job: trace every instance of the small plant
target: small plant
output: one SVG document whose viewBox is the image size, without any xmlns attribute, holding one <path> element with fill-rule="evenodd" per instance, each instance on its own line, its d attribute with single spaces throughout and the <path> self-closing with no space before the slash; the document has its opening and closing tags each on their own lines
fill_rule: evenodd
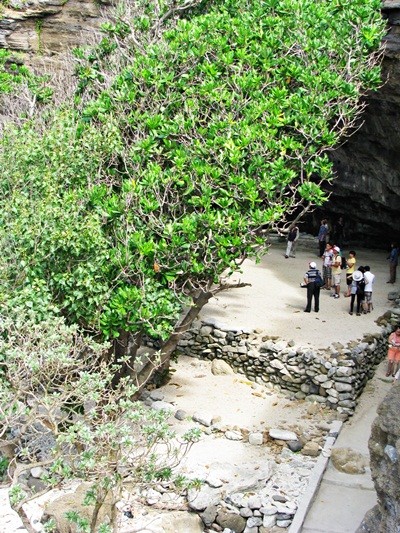
<svg viewBox="0 0 400 533">
<path fill-rule="evenodd" d="M 0 456 L 0 481 L 1 481 L 5 480 L 9 464 L 9 460 L 5 457 L 1 455 Z"/>
<path fill-rule="evenodd" d="M 137 389 L 129 377 L 121 378 L 116 384 L 113 379 L 116 370 L 113 364 L 106 363 L 109 344 L 96 342 L 82 334 L 77 327 L 67 327 L 61 318 L 54 316 L 39 322 L 17 310 L 13 317 L 2 315 L 0 323 L 0 445 L 14 445 L 16 454 L 9 467 L 12 483 L 10 497 L 15 510 L 20 510 L 24 502 L 35 497 L 34 493 L 26 494 L 18 484 L 18 477 L 21 472 L 39 464 L 46 470 L 41 479 L 50 489 L 74 479 L 90 482 L 90 486 L 83 503 L 91 508 L 89 519 L 71 511 L 67 517 L 83 532 L 107 532 L 114 529 L 117 518 L 116 505 L 120 498 L 124 485 L 149 485 L 167 481 L 179 491 L 184 491 L 190 484 L 183 476 L 175 476 L 174 470 L 200 434 L 197 430 L 191 430 L 178 441 L 168 425 L 168 414 L 148 408 L 134 398 Z M 99 524 L 99 512 L 107 500 L 111 501 L 110 524 Z M 42 452 L 41 441 L 54 442 L 46 454 Z"/>
<path fill-rule="evenodd" d="M 53 519 L 55 518 L 49 518 L 43 525 L 43 529 L 45 533 L 56 533 L 57 529 L 57 525 L 55 520 Z"/>
<path fill-rule="evenodd" d="M 20 485 L 17 484 L 12 486 L 9 492 L 9 497 L 11 506 L 13 507 L 17 507 L 24 500 L 26 496 L 26 492 L 24 491 Z"/>
<path fill-rule="evenodd" d="M 42 44 L 42 37 L 43 19 L 37 19 L 35 23 L 35 28 L 38 40 L 38 46 L 37 50 L 38 54 L 42 54 L 43 53 Z"/>
</svg>

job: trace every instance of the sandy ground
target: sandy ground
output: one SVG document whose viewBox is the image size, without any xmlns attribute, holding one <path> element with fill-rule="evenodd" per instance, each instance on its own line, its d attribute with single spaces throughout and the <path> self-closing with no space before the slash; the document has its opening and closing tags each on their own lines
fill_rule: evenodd
<svg viewBox="0 0 400 533">
<path fill-rule="evenodd" d="M 344 282 L 339 300 L 329 297 L 329 291 L 321 290 L 320 313 L 303 313 L 306 300 L 306 291 L 299 286 L 311 260 L 316 261 L 319 267 L 322 261 L 316 257 L 317 245 L 307 237 L 301 238 L 295 258 L 284 259 L 285 243 L 276 243 L 258 265 L 249 260 L 244 264 L 242 273 L 237 278 L 251 285 L 224 293 L 212 301 L 203 309 L 201 317 L 212 319 L 235 327 L 260 328 L 270 335 L 277 335 L 285 340 L 294 340 L 297 345 L 309 345 L 321 348 L 327 347 L 334 342 L 346 343 L 352 340 L 361 339 L 363 334 L 381 331 L 374 321 L 392 306 L 386 296 L 399 285 L 387 285 L 388 266 L 385 252 L 362 249 L 357 250 L 357 266 L 369 264 L 376 277 L 373 296 L 374 310 L 369 315 L 349 316 L 349 298 L 342 297 L 346 287 Z M 307 402 L 290 400 L 284 394 L 272 392 L 250 382 L 243 375 L 213 376 L 210 362 L 193 359 L 189 357 L 180 357 L 178 364 L 173 364 L 173 376 L 169 383 L 162 388 L 166 401 L 172 402 L 177 409 L 182 409 L 190 416 L 198 412 L 221 418 L 221 425 L 260 431 L 270 428 L 291 429 L 307 437 L 319 432 L 318 425 L 334 420 L 337 416 L 336 412 Z M 184 463 L 190 468 L 216 461 L 227 461 L 234 465 L 250 461 L 264 461 L 270 450 L 265 446 L 251 446 L 247 443 L 229 441 L 220 434 L 204 435 L 201 442 L 195 445 Z M 363 409 L 376 408 L 374 395 L 365 394 Z M 180 421 L 175 427 L 181 432 L 193 423 Z M 383 383 L 384 390 L 390 383 Z"/>
<path fill-rule="evenodd" d="M 342 272 L 341 297 L 337 300 L 330 297 L 330 291 L 321 290 L 319 313 L 303 313 L 306 303 L 306 290 L 298 285 L 302 282 L 310 261 L 315 261 L 322 270 L 322 262 L 317 256 L 317 244 L 309 241 L 309 237 L 300 237 L 296 258 L 284 259 L 285 243 L 274 243 L 268 253 L 258 265 L 249 260 L 244 263 L 243 272 L 234 277 L 252 285 L 221 293 L 204 308 L 200 318 L 213 318 L 225 324 L 249 328 L 260 328 L 270 335 L 277 335 L 286 341 L 293 340 L 299 345 L 310 345 L 320 348 L 327 347 L 334 342 L 344 343 L 362 338 L 364 333 L 380 332 L 379 326 L 374 321 L 392 305 L 387 298 L 388 292 L 399 288 L 398 282 L 394 285 L 387 284 L 389 269 L 386 251 L 378 250 L 356 249 L 357 266 L 368 264 L 376 277 L 374 285 L 373 296 L 374 309 L 370 314 L 358 316 L 349 314 L 350 299 L 342 296 L 346 289 L 345 274 Z"/>
</svg>

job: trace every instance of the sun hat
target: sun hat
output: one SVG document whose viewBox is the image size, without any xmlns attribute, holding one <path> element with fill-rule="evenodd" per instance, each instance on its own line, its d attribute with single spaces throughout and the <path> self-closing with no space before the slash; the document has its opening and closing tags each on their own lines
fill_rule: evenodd
<svg viewBox="0 0 400 533">
<path fill-rule="evenodd" d="M 309 267 L 313 269 L 316 268 L 316 263 L 314 262 L 310 262 L 309 265 Z"/>
<path fill-rule="evenodd" d="M 352 275 L 353 280 L 357 282 L 361 281 L 363 278 L 363 274 L 359 271 L 355 271 Z"/>
<path fill-rule="evenodd" d="M 334 246 L 333 249 L 339 253 L 340 252 L 340 248 L 338 246 Z"/>
</svg>

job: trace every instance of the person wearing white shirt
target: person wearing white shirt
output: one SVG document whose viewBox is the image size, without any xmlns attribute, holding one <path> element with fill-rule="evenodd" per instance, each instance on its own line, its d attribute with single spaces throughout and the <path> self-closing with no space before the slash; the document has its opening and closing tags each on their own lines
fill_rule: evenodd
<svg viewBox="0 0 400 533">
<path fill-rule="evenodd" d="M 373 284 L 375 280 L 375 276 L 370 270 L 370 268 L 367 264 L 364 268 L 365 270 L 364 274 L 365 286 L 364 294 L 365 294 L 363 306 L 365 313 L 369 313 L 373 309 L 372 294 L 373 288 Z"/>
</svg>

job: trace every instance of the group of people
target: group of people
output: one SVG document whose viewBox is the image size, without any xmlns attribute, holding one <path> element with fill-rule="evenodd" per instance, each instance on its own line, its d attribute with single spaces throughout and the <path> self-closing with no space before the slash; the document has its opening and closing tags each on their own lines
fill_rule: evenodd
<svg viewBox="0 0 400 533">
<path fill-rule="evenodd" d="M 356 315 L 359 316 L 363 313 L 369 313 L 373 308 L 372 295 L 375 276 L 372 272 L 369 265 L 361 266 L 356 269 L 356 253 L 353 249 L 349 253 L 347 259 L 341 255 L 341 251 L 339 247 L 328 242 L 325 246 L 325 249 L 321 256 L 322 260 L 322 275 L 314 261 L 309 263 L 309 270 L 305 273 L 304 280 L 304 284 L 307 288 L 307 304 L 304 312 L 311 312 L 312 302 L 314 298 L 314 311 L 319 312 L 319 299 L 321 288 L 331 291 L 331 296 L 335 299 L 340 298 L 340 291 L 342 279 L 342 272 L 345 271 L 346 283 L 346 290 L 343 297 L 350 297 L 350 305 L 349 314 L 353 316 L 355 303 L 356 305 Z M 322 282 L 318 281 L 321 276 Z"/>
<path fill-rule="evenodd" d="M 320 229 L 318 234 L 319 256 L 322 260 L 322 273 L 317 267 L 316 262 L 310 261 L 309 268 L 305 274 L 304 281 L 301 285 L 307 288 L 307 304 L 304 312 L 311 313 L 312 303 L 314 299 L 314 311 L 319 313 L 319 304 L 320 292 L 322 288 L 331 291 L 331 296 L 336 299 L 340 298 L 340 289 L 342 278 L 342 272 L 345 271 L 346 289 L 343 296 L 350 298 L 349 314 L 353 315 L 356 304 L 356 315 L 360 316 L 362 312 L 367 313 L 371 312 L 373 308 L 372 294 L 375 277 L 368 265 L 356 267 L 356 254 L 355 250 L 350 250 L 347 259 L 342 255 L 339 244 L 332 245 L 329 241 L 329 227 L 325 218 L 321 223 Z M 396 381 L 400 380 L 400 325 L 389 337 L 388 360 L 386 373 L 387 377 L 391 376 Z M 389 264 L 389 280 L 386 282 L 392 284 L 396 282 L 396 273 L 400 252 L 398 243 L 392 242 L 388 256 Z M 290 246 L 288 238 L 288 245 L 285 257 L 294 256 L 293 249 L 299 236 L 298 228 L 294 224 L 291 228 Z"/>
</svg>

